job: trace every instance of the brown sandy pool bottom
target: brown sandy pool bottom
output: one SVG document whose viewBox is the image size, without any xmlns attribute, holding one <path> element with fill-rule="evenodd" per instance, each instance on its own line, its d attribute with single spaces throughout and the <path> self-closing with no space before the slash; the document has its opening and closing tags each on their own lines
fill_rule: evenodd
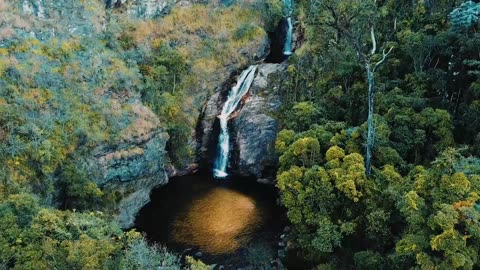
<svg viewBox="0 0 480 270">
<path fill-rule="evenodd" d="M 272 187 L 257 183 L 254 179 L 234 177 L 229 179 L 221 180 L 214 179 L 207 174 L 194 175 L 174 178 L 167 186 L 154 190 L 151 195 L 151 202 L 141 210 L 136 221 L 136 228 L 140 231 L 145 233 L 150 241 L 164 245 L 177 252 L 190 255 L 200 252 L 204 255 L 200 258 L 206 262 L 240 267 L 247 264 L 251 260 L 267 260 L 276 253 L 278 239 L 284 223 L 284 215 L 282 209 L 276 205 L 276 190 Z"/>
</svg>

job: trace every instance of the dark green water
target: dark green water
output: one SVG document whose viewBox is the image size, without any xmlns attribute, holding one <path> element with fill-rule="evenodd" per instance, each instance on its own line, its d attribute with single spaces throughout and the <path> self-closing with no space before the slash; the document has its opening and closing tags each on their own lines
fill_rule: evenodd
<svg viewBox="0 0 480 270">
<path fill-rule="evenodd" d="M 274 187 L 261 184 L 250 178 L 232 177 L 220 180 L 214 179 L 209 174 L 197 174 L 195 175 L 172 178 L 168 185 L 154 190 L 151 195 L 151 202 L 142 209 L 137 217 L 135 227 L 140 231 L 146 233 L 147 239 L 152 242 L 161 244 L 181 254 L 193 255 L 198 252 L 202 253 L 201 260 L 207 263 L 214 263 L 233 267 L 240 267 L 248 264 L 252 261 L 259 263 L 266 263 L 276 255 L 278 240 L 285 223 L 284 211 L 276 204 L 277 194 Z"/>
</svg>

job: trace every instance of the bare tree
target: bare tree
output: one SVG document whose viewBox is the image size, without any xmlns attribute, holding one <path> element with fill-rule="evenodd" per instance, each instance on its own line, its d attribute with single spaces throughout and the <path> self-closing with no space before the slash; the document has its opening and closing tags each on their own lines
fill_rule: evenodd
<svg viewBox="0 0 480 270">
<path fill-rule="evenodd" d="M 365 160 L 365 164 L 367 176 L 370 176 L 371 170 L 371 164 L 375 135 L 374 119 L 373 115 L 374 109 L 375 73 L 377 69 L 386 59 L 393 49 L 393 45 L 387 52 L 385 47 L 382 51 L 382 56 L 380 60 L 372 64 L 372 58 L 376 53 L 376 42 L 374 28 L 372 25 L 371 29 L 371 33 L 372 49 L 369 55 L 363 59 L 364 65 L 367 73 L 368 89 L 368 109 L 367 132 L 366 155 Z"/>
<path fill-rule="evenodd" d="M 341 5 L 341 0 L 331 0 L 325 2 L 322 8 L 326 9 L 330 13 L 331 19 L 325 24 L 335 29 L 337 41 L 343 39 L 352 45 L 357 54 L 359 62 L 366 71 L 368 86 L 368 118 L 367 123 L 368 127 L 367 134 L 365 164 L 367 176 L 371 173 L 372 154 L 375 141 L 374 114 L 375 73 L 380 65 L 385 62 L 388 56 L 392 51 L 394 47 L 390 47 L 387 51 L 387 42 L 384 42 L 381 47 L 381 57 L 377 62 L 377 42 L 374 29 L 375 19 L 378 16 L 377 1 L 354 0 L 350 0 L 349 5 L 350 9 L 337 8 Z M 369 35 L 372 46 L 369 50 L 364 41 Z M 394 23 L 392 34 L 396 31 L 396 19 Z"/>
</svg>

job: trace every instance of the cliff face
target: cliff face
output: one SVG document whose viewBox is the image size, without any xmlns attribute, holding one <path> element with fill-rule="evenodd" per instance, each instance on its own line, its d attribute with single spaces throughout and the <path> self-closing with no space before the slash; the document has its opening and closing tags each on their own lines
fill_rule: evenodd
<svg viewBox="0 0 480 270">
<path fill-rule="evenodd" d="M 133 18 L 142 19 L 149 19 L 157 17 L 164 15 L 168 12 L 172 5 L 176 4 L 180 0 L 105 0 L 105 4 L 107 7 L 124 9 L 129 17 Z"/>
<path fill-rule="evenodd" d="M 231 163 L 234 164 L 233 169 L 236 173 L 246 176 L 254 176 L 261 182 L 270 183 L 274 181 L 276 167 L 278 160 L 274 146 L 278 129 L 278 122 L 272 114 L 282 105 L 278 94 L 279 80 L 286 71 L 286 66 L 282 64 L 261 64 L 250 90 L 241 107 L 233 116 L 229 123 L 233 147 Z M 216 145 L 218 141 L 218 133 L 214 130 L 219 127 L 217 117 L 220 113 L 224 102 L 224 97 L 230 90 L 231 83 L 226 82 L 223 92 L 218 92 L 211 96 L 204 107 L 199 125 L 199 134 L 203 134 L 198 139 L 198 147 L 199 159 L 211 163 L 216 153 Z M 204 164 L 208 166 L 212 164 Z"/>
<path fill-rule="evenodd" d="M 101 188 L 115 191 L 120 199 L 116 207 L 116 218 L 122 227 L 131 227 L 135 215 L 140 208 L 148 202 L 151 188 L 168 183 L 168 162 L 165 149 L 169 137 L 157 116 L 148 108 L 141 103 L 140 98 L 135 92 L 140 79 L 138 67 L 117 55 L 103 44 L 109 33 L 109 12 L 106 8 L 110 7 L 120 16 L 127 14 L 130 18 L 147 19 L 163 15 L 173 7 L 178 7 L 189 20 L 191 13 L 188 7 L 195 3 L 201 3 L 210 1 L 146 0 L 113 0 L 109 1 L 95 0 L 72 1 L 68 0 L 27 0 L 15 1 L 11 0 L 0 3 L 0 14 L 5 19 L 0 28 L 0 45 L 7 47 L 19 40 L 39 40 L 34 43 L 46 42 L 61 44 L 65 57 L 74 57 L 78 63 L 72 64 L 72 73 L 65 73 L 58 76 L 72 76 L 71 80 L 81 84 L 84 80 L 90 84 L 82 84 L 86 91 L 84 107 L 94 106 L 88 99 L 103 100 L 94 110 L 100 114 L 115 115 L 119 119 L 127 118 L 124 123 L 106 123 L 120 135 L 114 137 L 106 136 L 91 146 L 94 150 L 82 151 L 82 160 L 86 160 L 91 179 Z M 178 27 L 170 29 L 171 33 L 163 31 L 157 33 L 159 40 L 179 39 L 179 50 L 190 56 L 205 48 L 203 43 L 198 41 L 204 39 L 206 34 L 212 40 L 224 41 L 227 34 L 230 47 L 213 49 L 231 57 L 198 57 L 192 60 L 192 72 L 196 81 L 187 92 L 189 102 L 185 103 L 185 109 L 193 122 L 199 118 L 200 108 L 205 102 L 209 93 L 215 93 L 208 102 L 202 120 L 201 136 L 196 135 L 192 127 L 192 138 L 202 138 L 201 147 L 207 147 L 217 113 L 222 104 L 220 91 L 226 88 L 224 82 L 242 66 L 262 60 L 269 54 L 269 39 L 257 21 L 255 27 L 251 27 L 251 18 L 244 18 L 239 22 L 234 15 L 228 17 L 223 10 L 214 8 L 223 1 L 214 1 L 213 8 L 219 15 L 213 14 L 210 19 L 216 19 L 213 26 L 225 24 L 222 16 L 228 19 L 229 28 L 220 34 L 215 27 L 194 24 L 188 25 L 192 29 L 186 32 Z M 266 108 L 256 111 L 258 106 L 264 106 L 267 101 L 255 99 L 255 107 L 247 110 L 256 115 L 256 125 L 269 124 L 269 130 L 264 142 L 268 143 L 275 136 L 271 133 L 276 130 L 276 122 L 262 114 Z M 244 160 L 249 159 L 246 153 L 253 150 L 250 140 L 243 138 L 249 150 L 242 149 L 241 154 Z M 84 73 L 76 69 L 79 64 L 90 63 L 92 73 Z M 200 19 L 211 10 L 194 7 Z M 250 30 L 244 36 L 239 25 L 250 22 Z M 243 14 L 239 7 L 235 7 L 227 14 Z M 72 40 L 80 42 L 88 40 L 88 45 L 77 46 L 75 42 L 67 43 Z M 253 175 L 262 176 L 262 168 L 254 168 Z M 250 159 L 257 160 L 266 152 L 258 152 Z M 160 23 L 168 25 L 169 20 L 167 15 Z M 52 57 L 52 66 L 57 65 L 55 57 Z M 51 87 L 51 91 L 62 92 L 61 88 L 55 89 Z M 50 66 L 45 65 L 46 71 L 51 73 Z M 249 160 L 242 171 L 251 165 Z M 196 143 L 186 142 L 194 148 Z M 99 58 L 99 50 L 105 55 Z M 242 119 L 251 117 L 245 113 Z M 121 74 L 114 71 L 121 68 Z M 177 21 L 171 18 L 174 26 Z M 57 191 L 58 198 L 63 196 Z M 240 122 L 239 128 L 245 128 Z M 198 43 L 195 47 L 192 40 Z"/>
<path fill-rule="evenodd" d="M 101 1 L 95 0 L 76 1 L 40 0 L 3 0 L 0 6 L 0 14 L 2 18 L 2 23 L 0 26 L 0 44 L 6 45 L 13 40 L 18 39 L 36 38 L 40 40 L 45 40 L 53 38 L 61 38 L 73 36 L 91 36 L 102 31 L 105 25 L 105 12 L 104 5 Z"/>
<path fill-rule="evenodd" d="M 285 65 L 279 64 L 263 64 L 258 67 L 258 72 L 256 77 L 250 90 L 250 95 L 245 101 L 244 105 L 239 112 L 237 117 L 233 119 L 233 129 L 237 153 L 237 169 L 240 174 L 248 176 L 255 176 L 262 182 L 273 182 L 275 175 L 275 169 L 278 162 L 278 158 L 275 151 L 275 142 L 278 131 L 278 122 L 273 115 L 276 110 L 280 108 L 281 102 L 278 93 L 279 84 L 275 83 L 272 77 L 280 78 L 285 71 Z"/>
<path fill-rule="evenodd" d="M 83 116 L 98 119 L 98 126 L 85 129 L 97 130 L 100 125 L 104 132 L 98 130 L 98 139 L 86 145 L 81 143 L 72 145 L 72 152 L 79 155 L 80 166 L 86 168 L 90 180 L 103 190 L 114 191 L 119 200 L 115 206 L 116 219 L 123 228 L 130 227 L 138 210 L 149 201 L 150 191 L 156 186 L 165 184 L 169 181 L 165 168 L 167 163 L 165 147 L 169 137 L 165 131 L 159 118 L 148 108 L 142 104 L 136 88 L 140 81 L 138 70 L 134 66 L 125 64 L 124 60 L 99 42 L 105 33 L 106 13 L 104 2 L 97 0 L 74 1 L 44 0 L 25 0 L 0 2 L 0 12 L 6 22 L 0 26 L 0 42 L 6 46 L 14 41 L 33 40 L 31 44 L 62 44 L 65 53 L 62 60 L 53 57 L 49 60 L 44 59 L 43 50 L 37 49 L 27 57 L 35 63 L 42 63 L 45 74 L 34 77 L 38 78 L 22 91 L 27 92 L 36 87 L 46 87 L 55 97 L 62 96 L 52 101 L 53 107 L 45 106 L 40 110 L 44 114 L 53 114 L 54 108 L 60 104 L 67 106 L 79 106 L 92 114 Z M 59 206 L 64 195 L 59 187 L 50 203 Z M 70 72 L 56 73 L 51 70 L 61 65 Z M 84 37 L 90 42 L 79 47 L 74 43 Z M 71 93 L 79 99 L 65 99 L 61 94 Z M 56 183 L 61 182 L 62 174 L 56 176 Z M 15 57 L 23 57 L 19 52 Z M 55 114 L 54 120 L 61 117 Z"/>
<path fill-rule="evenodd" d="M 90 169 L 98 186 L 112 190 L 122 195 L 122 199 L 116 207 L 117 211 L 116 218 L 122 228 L 127 228 L 132 225 L 136 214 L 149 200 L 150 192 L 154 187 L 168 183 L 168 176 L 165 169 L 167 161 L 165 147 L 170 136 L 161 128 L 160 121 L 152 111 L 143 105 L 137 97 L 112 97 L 119 104 L 131 103 L 131 123 L 120 132 L 120 137 L 106 145 L 100 145 L 93 150 L 90 162 Z"/>
</svg>

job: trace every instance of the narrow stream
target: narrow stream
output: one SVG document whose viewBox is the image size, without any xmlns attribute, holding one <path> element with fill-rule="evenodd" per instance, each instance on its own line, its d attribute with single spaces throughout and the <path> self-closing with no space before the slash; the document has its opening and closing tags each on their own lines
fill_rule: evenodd
<svg viewBox="0 0 480 270">
<path fill-rule="evenodd" d="M 276 203 L 277 194 L 274 187 L 258 183 L 253 179 L 230 176 L 220 181 L 215 179 L 209 174 L 200 173 L 195 175 L 172 178 L 167 186 L 154 190 L 151 195 L 151 202 L 143 208 L 137 217 L 135 227 L 140 231 L 146 233 L 147 239 L 152 242 L 161 244 L 181 254 L 193 255 L 202 253 L 201 259 L 205 262 L 225 265 L 225 267 L 244 267 L 253 261 L 266 263 L 276 256 L 279 237 L 285 224 L 285 216 L 282 209 Z"/>
</svg>

